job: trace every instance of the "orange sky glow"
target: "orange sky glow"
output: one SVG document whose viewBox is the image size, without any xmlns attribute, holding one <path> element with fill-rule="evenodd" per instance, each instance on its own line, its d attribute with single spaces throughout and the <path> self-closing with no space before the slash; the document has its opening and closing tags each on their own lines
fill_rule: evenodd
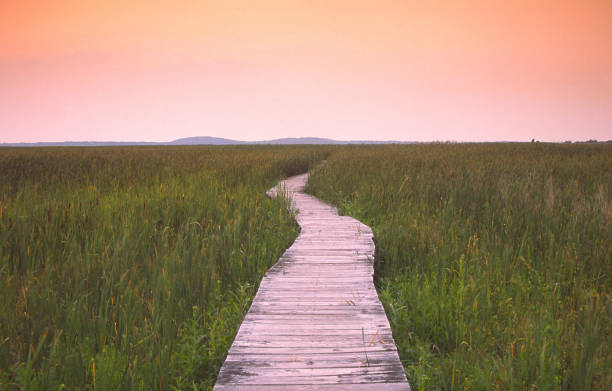
<svg viewBox="0 0 612 391">
<path fill-rule="evenodd" d="M 422 141 L 443 140 L 466 141 L 531 140 L 556 141 L 612 138 L 612 0 L 496 0 L 360 1 L 278 0 L 274 1 L 36 0 L 0 0 L 0 143 L 73 140 L 167 141 L 182 137 L 204 135 L 249 140 L 310 136 L 344 139 Z"/>
</svg>

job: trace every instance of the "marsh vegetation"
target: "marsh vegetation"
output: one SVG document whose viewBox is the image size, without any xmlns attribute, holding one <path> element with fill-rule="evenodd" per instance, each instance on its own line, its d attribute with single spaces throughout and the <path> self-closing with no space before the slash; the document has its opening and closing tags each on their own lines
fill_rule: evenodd
<svg viewBox="0 0 612 391">
<path fill-rule="evenodd" d="M 414 390 L 590 390 L 608 390 L 612 388 L 612 211 L 610 203 L 612 187 L 612 145 L 491 144 L 462 145 L 425 145 L 346 148 L 333 154 L 310 178 L 309 191 L 373 228 L 377 251 L 376 262 L 377 283 L 409 381 Z"/>
<path fill-rule="evenodd" d="M 611 220 L 612 146 L 531 144 L 443 145 L 74 148 L 0 149 L 0 389 L 210 389 L 262 276 L 297 236 L 297 227 L 282 198 L 270 199 L 264 194 L 279 178 L 312 170 L 308 191 L 373 227 L 376 244 L 376 282 L 409 380 L 414 390 L 558 390 L 612 389 L 612 239 Z"/>
<path fill-rule="evenodd" d="M 279 178 L 303 172 L 326 154 L 325 149 L 305 147 L 214 148 L 200 147 L 150 148 L 131 148 L 0 149 L 0 389 L 130 389 L 157 390 L 206 388 L 212 384 L 261 277 L 297 235 L 297 226 L 281 199 L 270 199 L 264 194 Z"/>
</svg>

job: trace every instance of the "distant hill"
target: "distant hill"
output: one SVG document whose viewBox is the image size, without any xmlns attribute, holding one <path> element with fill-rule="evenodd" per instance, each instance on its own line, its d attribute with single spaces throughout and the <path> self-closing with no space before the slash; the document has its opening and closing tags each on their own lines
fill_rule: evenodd
<svg viewBox="0 0 612 391">
<path fill-rule="evenodd" d="M 314 137 L 286 138 L 258 141 L 242 141 L 223 138 L 205 136 L 182 138 L 167 142 L 128 142 L 106 141 L 75 141 L 53 142 L 21 143 L 1 143 L 0 146 L 5 147 L 53 147 L 70 146 L 77 147 L 88 146 L 92 147 L 105 146 L 144 146 L 167 145 L 263 145 L 267 144 L 278 145 L 288 145 L 311 144 L 317 145 L 342 144 L 376 144 L 407 143 L 396 141 L 376 141 L 354 140 L 348 141 Z"/>
<path fill-rule="evenodd" d="M 194 137 L 182 138 L 172 141 L 167 144 L 174 145 L 235 145 L 248 144 L 248 142 L 242 141 L 223 138 L 212 137 L 206 136 L 200 136 L 198 137 Z"/>
<path fill-rule="evenodd" d="M 221 138 L 209 137 L 192 137 L 188 138 L 183 138 L 172 141 L 170 144 L 175 145 L 263 145 L 267 144 L 276 145 L 298 145 L 302 144 L 306 145 L 311 144 L 317 145 L 338 144 L 377 144 L 400 143 L 396 141 L 373 141 L 353 140 L 349 141 L 341 140 L 336 140 L 324 138 L 311 137 L 289 138 L 285 138 L 257 141 L 241 141 Z"/>
</svg>

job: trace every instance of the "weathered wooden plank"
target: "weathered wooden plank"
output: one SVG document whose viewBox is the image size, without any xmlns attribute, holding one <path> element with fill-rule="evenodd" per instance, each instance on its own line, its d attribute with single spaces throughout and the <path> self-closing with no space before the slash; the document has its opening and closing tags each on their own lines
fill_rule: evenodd
<svg viewBox="0 0 612 391">
<path fill-rule="evenodd" d="M 264 301 L 259 301 L 252 303 L 252 309 L 255 311 L 298 310 L 338 310 L 336 309 L 344 310 L 349 309 L 347 310 L 355 309 L 360 310 L 364 309 L 374 311 L 381 311 L 384 309 L 381 306 L 374 302 L 370 303 L 361 303 L 357 304 L 353 301 L 341 301 L 333 303 L 327 303 L 315 301 L 308 303 L 302 301 L 298 302 L 294 302 Z"/>
<path fill-rule="evenodd" d="M 273 385 L 266 385 L 265 387 L 255 384 L 240 384 L 230 385 L 217 383 L 214 390 L 223 391 L 252 391 L 256 390 L 277 391 L 364 391 L 369 391 L 373 390 L 380 391 L 409 391 L 410 389 L 407 382 L 387 383 L 375 383 L 369 382 L 360 384 L 355 383 L 337 384 L 324 384 L 320 385 L 306 384 L 301 385 L 297 384 Z"/>
<path fill-rule="evenodd" d="M 401 365 L 397 363 L 384 362 L 384 364 L 371 364 L 363 363 L 359 366 L 350 366 L 346 367 L 338 366 L 329 366 L 325 367 L 315 366 L 308 366 L 296 367 L 298 366 L 289 367 L 277 365 L 261 365 L 264 363 L 251 361 L 247 362 L 238 362 L 234 361 L 229 363 L 225 371 L 238 373 L 242 376 L 249 374 L 268 376 L 333 376 L 362 375 L 388 373 L 394 370 L 402 370 Z"/>
<path fill-rule="evenodd" d="M 366 365 L 369 363 L 374 363 L 386 361 L 393 361 L 395 357 L 392 351 L 372 352 L 368 352 L 367 361 L 363 351 L 356 353 L 337 353 L 329 355 L 315 354 L 314 353 L 306 354 L 273 355 L 261 354 L 257 354 L 253 353 L 248 355 L 228 354 L 226 361 L 236 361 L 273 362 L 281 364 L 294 363 L 300 363 L 310 365 L 323 364 L 327 362 L 344 363 L 348 365 Z"/>
<path fill-rule="evenodd" d="M 343 312 L 338 314 L 309 314 L 281 313 L 277 314 L 273 313 L 265 314 L 249 313 L 245 316 L 245 320 L 254 321 L 286 321 L 315 322 L 321 322 L 321 324 L 339 322 L 348 322 L 354 324 L 360 324 L 383 323 L 387 320 L 384 314 L 377 313 L 369 314 L 363 314 L 357 311 L 347 313 Z"/>
<path fill-rule="evenodd" d="M 262 282 L 268 282 L 285 281 L 295 283 L 302 282 L 311 283 L 320 281 L 325 282 L 350 282 L 362 282 L 367 283 L 371 282 L 372 276 L 372 272 L 366 269 L 366 270 L 353 269 L 353 271 L 348 270 L 341 273 L 335 272 L 337 273 L 314 271 L 311 276 L 305 271 L 295 271 L 288 269 L 284 270 L 275 270 L 266 277 Z"/>
<path fill-rule="evenodd" d="M 252 329 L 255 332 L 263 328 L 288 327 L 298 330 L 321 330 L 322 333 L 328 330 L 346 331 L 351 330 L 364 330 L 364 334 L 369 332 L 374 333 L 377 331 L 381 332 L 384 330 L 389 330 L 385 325 L 380 323 L 381 322 L 364 324 L 360 322 L 342 322 L 334 323 L 330 321 L 325 323 L 313 321 L 310 322 L 306 321 L 285 321 L 281 322 L 275 321 L 261 321 L 256 323 L 256 327 Z M 242 337 L 244 334 L 240 334 Z"/>
<path fill-rule="evenodd" d="M 307 268 L 314 269 L 313 272 L 317 270 L 325 270 L 337 272 L 341 272 L 347 270 L 353 270 L 373 271 L 373 260 L 367 258 L 355 259 L 355 257 L 344 256 L 342 257 L 322 257 L 314 258 L 298 257 L 296 256 L 290 260 L 282 259 L 272 268 L 269 270 L 273 273 L 278 270 L 283 270 L 288 271 L 294 268 L 296 272 Z"/>
<path fill-rule="evenodd" d="M 373 334 L 369 333 L 368 336 L 355 334 L 349 335 L 302 335 L 298 336 L 294 335 L 261 335 L 241 336 L 240 342 L 250 347 L 293 347 L 297 343 L 305 347 L 334 347 L 338 346 L 347 347 L 369 347 L 381 345 L 388 345 L 394 343 L 391 334 Z"/>
<path fill-rule="evenodd" d="M 252 315 L 263 316 L 274 316 L 275 318 L 284 318 L 288 315 L 294 317 L 319 317 L 323 316 L 328 317 L 348 317 L 352 318 L 359 317 L 364 317 L 369 318 L 370 315 L 384 315 L 384 311 L 378 308 L 374 309 L 361 308 L 357 307 L 347 307 L 349 306 L 331 309 L 311 309 L 269 308 L 254 308 L 251 312 Z M 270 319 L 269 317 L 265 319 Z"/>
<path fill-rule="evenodd" d="M 337 339 L 341 336 L 341 339 L 350 337 L 357 338 L 363 338 L 369 343 L 373 340 L 380 337 L 386 339 L 392 336 L 390 330 L 383 329 L 379 330 L 367 329 L 369 330 L 359 329 L 320 329 L 315 327 L 309 328 L 281 327 L 265 327 L 255 327 L 243 330 L 245 333 L 251 335 L 264 338 L 268 336 L 275 337 L 298 337 L 302 338 L 315 337 L 321 337 L 318 339 L 323 339 L 329 337 L 333 337 Z M 240 338 L 243 338 L 242 333 Z"/>
<path fill-rule="evenodd" d="M 262 329 L 271 330 L 277 329 L 282 330 L 288 329 L 299 330 L 318 330 L 321 334 L 325 334 L 329 330 L 341 332 L 355 330 L 362 331 L 367 334 L 368 332 L 375 333 L 378 331 L 380 333 L 389 329 L 388 325 L 373 322 L 368 324 L 358 323 L 359 324 L 351 323 L 340 324 L 331 322 L 327 324 L 314 322 L 306 323 L 297 321 L 295 322 L 249 322 L 249 324 L 243 323 L 245 330 L 254 330 L 261 331 Z M 244 328 L 241 326 L 240 331 Z"/>
<path fill-rule="evenodd" d="M 376 297 L 375 295 L 376 291 L 363 288 L 339 287 L 334 288 L 330 287 L 318 286 L 308 287 L 304 286 L 300 287 L 292 287 L 285 285 L 275 290 L 270 287 L 263 287 L 261 290 L 261 295 L 269 294 L 269 297 L 282 296 L 298 296 L 302 295 L 306 298 L 311 298 L 313 299 L 324 296 L 331 297 L 335 296 L 339 298 L 347 298 L 354 297 L 358 298 L 363 297 Z"/>
<path fill-rule="evenodd" d="M 318 295 L 317 292 L 311 292 L 311 294 L 301 296 L 291 292 L 286 292 L 274 294 L 275 293 L 271 291 L 264 295 L 263 293 L 256 298 L 256 300 L 262 300 L 295 301 L 302 297 L 306 300 L 310 301 L 315 300 L 321 300 L 325 301 L 334 300 L 343 300 L 341 301 L 350 300 L 376 300 L 376 297 L 372 295 L 357 294 L 354 292 L 348 292 L 343 295 L 339 295 L 333 292 L 333 294 L 326 292 L 320 292 Z"/>
<path fill-rule="evenodd" d="M 260 286 L 264 284 L 275 284 L 279 283 L 290 284 L 294 286 L 304 285 L 307 286 L 313 286 L 323 284 L 333 286 L 355 285 L 369 287 L 371 284 L 371 275 L 363 276 L 347 276 L 346 274 L 337 276 L 313 276 L 309 277 L 299 276 L 283 276 L 281 273 L 276 279 L 268 278 L 262 280 Z"/>
<path fill-rule="evenodd" d="M 235 386 L 221 385 L 219 387 L 215 387 L 215 390 L 224 391 L 230 390 L 237 391 L 251 391 L 255 390 L 278 391 L 355 391 L 377 390 L 378 391 L 405 391 L 410 389 L 406 382 L 392 383 L 378 383 L 373 386 L 374 383 L 357 384 L 353 383 L 339 384 L 307 385 L 267 385 L 264 387 L 258 385 L 236 384 Z"/>
<path fill-rule="evenodd" d="M 410 389 L 394 343 L 388 321 L 373 284 L 374 243 L 371 228 L 347 216 L 338 216 L 336 208 L 302 192 L 307 179 L 307 174 L 283 181 L 279 188 L 291 198 L 291 207 L 301 228 L 301 234 L 268 272 L 262 281 L 249 311 L 245 317 L 218 377 L 214 391 L 260 390 L 383 390 L 393 391 Z M 278 194 L 279 186 L 268 191 L 269 195 Z"/>
<path fill-rule="evenodd" d="M 376 305 L 376 298 L 370 296 L 368 297 L 345 296 L 327 297 L 320 296 L 316 297 L 304 297 L 302 301 L 299 297 L 292 297 L 288 296 L 276 297 L 261 296 L 252 304 L 262 304 L 295 305 L 301 305 L 305 306 L 310 305 L 338 305 L 343 306 Z"/>
<path fill-rule="evenodd" d="M 371 255 L 367 254 L 356 255 L 353 251 L 347 251 L 347 254 L 340 254 L 322 251 L 324 252 L 322 254 L 318 254 L 314 252 L 306 251 L 305 250 L 304 254 L 294 253 L 293 254 L 285 252 L 283 256 L 280 259 L 281 261 L 286 260 L 296 261 L 299 260 L 310 260 L 315 261 L 321 259 L 342 259 L 344 260 L 349 259 L 355 261 L 361 260 L 365 260 L 372 261 Z"/>
<path fill-rule="evenodd" d="M 294 310 L 301 311 L 329 311 L 338 310 L 342 312 L 354 310 L 359 311 L 378 312 L 382 313 L 382 308 L 378 307 L 374 302 L 370 303 L 361 303 L 357 304 L 355 301 L 347 300 L 346 302 L 324 303 L 306 304 L 295 302 L 280 301 L 274 302 L 262 302 L 252 303 L 253 311 L 259 312 L 264 311 L 274 312 L 277 311 L 290 311 Z"/>
<path fill-rule="evenodd" d="M 319 369 L 324 370 L 338 368 L 345 369 L 346 373 L 351 369 L 354 371 L 361 368 L 370 368 L 385 367 L 389 368 L 400 369 L 397 362 L 393 360 L 383 359 L 374 359 L 369 357 L 368 360 L 362 359 L 349 363 L 345 361 L 333 360 L 311 360 L 295 359 L 291 361 L 276 361 L 254 360 L 245 360 L 243 356 L 238 360 L 226 360 L 228 364 L 234 368 L 247 370 L 252 368 L 263 369 L 267 372 L 270 373 L 276 370 L 283 370 L 292 369 L 299 370 L 310 369 L 308 370 Z"/>
<path fill-rule="evenodd" d="M 298 385 L 333 384 L 375 383 L 398 382 L 403 380 L 402 375 L 394 369 L 389 371 L 373 374 L 355 374 L 351 376 L 341 375 L 334 375 L 322 376 L 314 375 L 292 376 L 281 375 L 277 376 L 272 376 L 248 374 L 241 377 L 239 373 L 228 375 L 229 380 L 239 384 L 262 385 L 262 386 L 294 384 Z M 220 376 L 221 382 L 225 376 L 221 372 Z M 376 389 L 374 384 L 371 389 Z"/>
<path fill-rule="evenodd" d="M 229 354 L 233 356 L 242 355 L 244 360 L 252 355 L 272 357 L 277 358 L 283 356 L 290 360 L 293 357 L 311 357 L 311 360 L 336 360 L 336 355 L 352 355 L 367 361 L 371 355 L 378 354 L 383 355 L 386 360 L 393 359 L 396 352 L 391 346 L 381 345 L 376 346 L 358 346 L 336 347 L 310 346 L 298 346 L 294 347 L 278 346 L 251 346 L 247 347 L 243 346 L 233 346 Z"/>
<path fill-rule="evenodd" d="M 310 283 L 307 281 L 302 281 L 291 279 L 285 279 L 279 278 L 276 284 L 268 281 L 259 285 L 263 291 L 270 289 L 289 290 L 301 289 L 308 290 L 315 290 L 319 289 L 326 290 L 338 290 L 357 291 L 355 290 L 366 292 L 375 290 L 370 288 L 365 280 L 363 279 L 351 281 L 344 281 L 334 282 L 322 280 L 318 281 L 314 280 Z"/>
<path fill-rule="evenodd" d="M 342 340 L 346 337 L 358 338 L 364 338 L 368 344 L 374 339 L 381 337 L 386 339 L 392 337 L 391 330 L 382 328 L 327 328 L 325 329 L 321 328 L 304 326 L 300 327 L 277 326 L 263 325 L 258 325 L 251 328 L 246 329 L 238 336 L 242 339 L 257 335 L 259 337 L 293 337 L 298 341 L 303 338 L 316 337 L 334 337 Z"/>
<path fill-rule="evenodd" d="M 305 369 L 312 370 L 335 368 L 344 370 L 346 372 L 355 372 L 360 369 L 367 368 L 383 370 L 387 369 L 402 372 L 401 364 L 391 356 L 383 356 L 376 353 L 370 353 L 367 358 L 364 356 L 354 357 L 342 356 L 345 361 L 336 360 L 331 356 L 327 357 L 317 356 L 284 356 L 287 360 L 279 360 L 279 356 L 264 356 L 250 355 L 239 357 L 231 354 L 226 361 L 231 368 L 239 368 L 250 367 L 255 370 L 260 370 L 261 368 L 274 369 L 278 369 L 301 370 Z M 269 370 L 265 372 L 271 373 L 273 371 Z"/>
</svg>

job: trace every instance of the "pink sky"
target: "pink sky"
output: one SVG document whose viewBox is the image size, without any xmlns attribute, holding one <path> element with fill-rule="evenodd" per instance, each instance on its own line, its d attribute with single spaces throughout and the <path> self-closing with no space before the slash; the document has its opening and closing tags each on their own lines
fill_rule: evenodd
<svg viewBox="0 0 612 391">
<path fill-rule="evenodd" d="M 351 139 L 425 141 L 436 140 L 481 141 L 538 139 L 545 141 L 612 139 L 612 0 L 545 0 L 317 1 L 231 1 L 0 0 L 0 142 L 20 142 L 81 140 L 162 141 L 202 135 L 248 140 L 309 136 Z"/>
</svg>

